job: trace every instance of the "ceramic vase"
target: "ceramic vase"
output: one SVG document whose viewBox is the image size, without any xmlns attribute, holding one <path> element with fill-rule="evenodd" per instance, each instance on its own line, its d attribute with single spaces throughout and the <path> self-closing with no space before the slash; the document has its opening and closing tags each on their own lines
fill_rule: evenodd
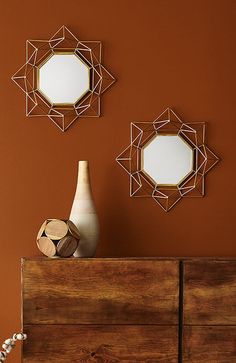
<svg viewBox="0 0 236 363">
<path fill-rule="evenodd" d="M 70 215 L 70 220 L 75 224 L 79 231 L 80 235 L 80 241 L 77 249 L 74 254 L 75 257 L 92 257 L 95 255 L 99 237 L 99 222 L 95 206 L 93 199 L 90 181 L 89 169 L 89 165 L 88 161 L 79 161 L 77 184 L 75 195 Z"/>
</svg>

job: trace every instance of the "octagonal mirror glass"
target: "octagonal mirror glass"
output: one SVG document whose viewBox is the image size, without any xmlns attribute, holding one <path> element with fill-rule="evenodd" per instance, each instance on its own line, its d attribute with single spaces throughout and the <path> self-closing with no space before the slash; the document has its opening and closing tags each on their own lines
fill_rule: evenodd
<svg viewBox="0 0 236 363">
<path fill-rule="evenodd" d="M 73 105 L 85 95 L 90 89 L 90 69 L 76 54 L 67 52 L 69 53 L 55 53 L 47 59 L 40 65 L 38 70 L 37 87 L 39 92 L 53 105 Z"/>
<path fill-rule="evenodd" d="M 150 142 L 143 147 L 141 153 L 142 171 L 157 185 L 176 186 L 182 182 L 186 177 L 192 173 L 194 161 L 194 153 L 191 147 L 181 136 L 175 135 L 156 135 Z"/>
</svg>

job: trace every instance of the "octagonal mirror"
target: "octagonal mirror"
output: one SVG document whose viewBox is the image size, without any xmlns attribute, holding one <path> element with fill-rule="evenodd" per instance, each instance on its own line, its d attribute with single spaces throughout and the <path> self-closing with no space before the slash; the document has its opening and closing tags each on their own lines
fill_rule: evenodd
<svg viewBox="0 0 236 363">
<path fill-rule="evenodd" d="M 103 64 L 102 59 L 102 44 L 100 41 L 90 40 L 83 41 L 79 39 L 66 27 L 62 26 L 55 34 L 47 39 L 31 39 L 26 41 L 26 61 L 12 77 L 13 80 L 25 94 L 26 98 L 25 104 L 27 117 L 33 117 L 46 116 L 63 132 L 67 130 L 78 118 L 86 117 L 100 117 L 101 113 L 101 96 L 115 81 L 114 77 Z"/>
<path fill-rule="evenodd" d="M 183 122 L 177 114 L 171 109 L 167 108 L 153 121 L 140 121 L 131 123 L 131 143 L 120 153 L 116 159 L 119 164 L 129 175 L 129 191 L 131 197 L 143 198 L 150 197 L 166 212 L 170 210 L 181 200 L 188 197 L 203 197 L 205 192 L 205 175 L 218 163 L 219 159 L 209 147 L 205 143 L 205 122 Z"/>
<path fill-rule="evenodd" d="M 55 53 L 48 58 L 40 65 L 38 69 L 37 86 L 38 90 L 48 101 L 54 105 L 72 105 L 79 101 L 90 89 L 90 69 L 76 54 L 67 52 L 68 53 Z"/>
<path fill-rule="evenodd" d="M 157 134 L 141 150 L 141 159 L 142 171 L 152 180 L 155 185 L 177 186 L 178 185 L 193 172 L 194 156 L 193 150 L 187 142 L 179 135 L 163 135 Z"/>
</svg>

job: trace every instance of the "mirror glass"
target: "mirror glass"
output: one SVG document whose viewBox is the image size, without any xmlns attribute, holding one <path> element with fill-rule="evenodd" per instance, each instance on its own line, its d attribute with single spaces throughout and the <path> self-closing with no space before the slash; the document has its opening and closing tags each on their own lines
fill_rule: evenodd
<svg viewBox="0 0 236 363">
<path fill-rule="evenodd" d="M 51 104 L 60 105 L 69 105 L 74 104 L 88 92 L 90 88 L 90 69 L 76 54 L 67 52 L 62 54 L 56 53 L 51 56 L 39 66 L 38 72 L 37 87 L 38 89 Z"/>
<path fill-rule="evenodd" d="M 175 135 L 156 135 L 152 140 L 142 148 L 141 155 L 142 171 L 151 178 L 152 181 L 157 185 L 172 185 L 176 186 L 182 182 L 193 170 L 194 156 L 193 150 L 190 146 L 181 136 Z"/>
</svg>

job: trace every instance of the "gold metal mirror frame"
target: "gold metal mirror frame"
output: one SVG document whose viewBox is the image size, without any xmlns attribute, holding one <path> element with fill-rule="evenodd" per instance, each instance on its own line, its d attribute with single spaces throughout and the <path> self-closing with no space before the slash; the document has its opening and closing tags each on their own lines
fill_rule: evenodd
<svg viewBox="0 0 236 363">
<path fill-rule="evenodd" d="M 119 164 L 130 176 L 130 197 L 150 197 L 166 212 L 175 206 L 182 198 L 189 197 L 204 197 L 204 181 L 206 173 L 214 167 L 218 163 L 219 159 L 205 144 L 205 122 L 191 122 L 183 123 L 173 110 L 168 108 L 152 122 L 139 122 L 131 123 L 131 140 L 130 144 L 116 159 Z M 185 177 L 180 184 L 172 186 L 162 185 L 158 185 L 143 171 L 142 164 L 142 149 L 157 135 L 170 135 L 172 134 L 179 135 L 194 150 L 194 161 L 193 172 Z"/>
<path fill-rule="evenodd" d="M 54 106 L 59 107 L 71 108 L 73 106 L 78 103 L 80 99 L 88 93 L 88 91 L 92 91 L 91 82 L 91 68 L 75 53 L 71 51 L 66 52 L 66 51 L 63 52 L 55 51 L 51 54 L 41 63 L 39 65 L 37 68 L 37 73 L 36 88 L 47 101 Z M 51 59 L 53 55 L 75 55 L 79 60 L 81 62 L 88 68 L 89 72 L 89 80 L 90 86 L 89 84 L 89 89 L 85 91 L 82 95 L 77 98 L 76 102 L 66 103 L 57 103 L 51 102 L 51 101 L 48 97 L 42 90 L 39 85 L 40 81 L 40 69 Z"/>
<path fill-rule="evenodd" d="M 63 131 L 67 130 L 75 120 L 81 117 L 100 117 L 100 96 L 115 82 L 115 78 L 111 74 L 101 63 L 102 55 L 102 45 L 100 41 L 79 41 L 70 31 L 67 27 L 63 26 L 48 40 L 27 40 L 26 45 L 26 63 L 13 75 L 12 79 L 23 91 L 26 96 L 26 116 L 30 117 L 47 116 L 58 127 Z M 91 87 L 89 91 L 74 104 L 58 105 L 54 105 L 42 94 L 38 88 L 37 76 L 38 70 L 41 66 L 49 57 L 59 52 L 60 53 L 72 53 L 78 56 L 80 60 L 84 62 L 89 67 L 90 71 Z"/>
<path fill-rule="evenodd" d="M 163 186 L 168 186 L 176 187 L 182 183 L 186 178 L 194 172 L 195 159 L 194 154 L 194 150 L 184 138 L 176 133 L 170 134 L 172 133 L 168 134 L 157 134 L 150 140 L 141 148 L 141 170 L 147 177 L 151 179 L 154 185 Z M 145 169 L 144 166 L 144 152 L 146 147 L 153 141 L 154 141 L 157 136 L 164 136 L 162 137 L 169 136 L 178 136 L 185 145 L 192 151 L 193 155 L 191 162 L 191 170 L 183 177 L 181 179 L 178 183 L 174 184 L 168 183 L 157 183 Z"/>
</svg>

